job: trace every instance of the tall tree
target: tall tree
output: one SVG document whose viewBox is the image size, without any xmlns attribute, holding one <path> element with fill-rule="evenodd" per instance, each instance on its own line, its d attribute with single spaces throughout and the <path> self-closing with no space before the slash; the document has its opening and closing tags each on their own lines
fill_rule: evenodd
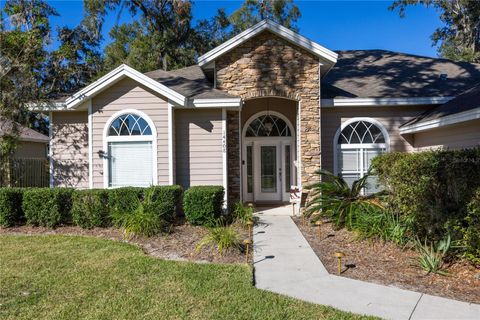
<svg viewBox="0 0 480 320">
<path fill-rule="evenodd" d="M 45 2 L 41 0 L 26 1 L 22 0 L 13 0 L 6 3 L 0 13 L 0 116 L 2 123 L 3 134 L 0 138 L 0 174 L 7 172 L 9 161 L 16 148 L 18 137 L 17 121 L 25 124 L 29 118 L 27 104 L 33 102 L 41 100 L 43 96 L 41 87 L 42 77 L 42 71 L 48 56 L 45 46 L 50 40 L 51 27 L 49 21 L 49 17 L 58 13 Z"/>
<path fill-rule="evenodd" d="M 190 41 L 193 31 L 191 27 L 192 16 L 191 11 L 192 5 L 190 1 L 174 0 L 102 0 L 112 5 L 116 5 L 129 10 L 133 16 L 139 15 L 140 19 L 135 22 L 114 27 L 109 34 L 114 40 L 106 47 L 106 68 L 110 69 L 122 63 L 127 63 L 141 71 L 145 71 L 160 68 L 166 70 L 194 63 L 194 51 Z"/>
<path fill-rule="evenodd" d="M 466 0 L 395 0 L 389 8 L 391 10 L 398 10 L 401 17 L 404 17 L 408 6 L 417 5 L 422 5 L 435 8 L 441 13 L 440 18 L 444 25 L 443 27 L 437 28 L 431 37 L 434 45 L 439 45 L 438 50 L 440 56 L 458 61 L 476 62 L 480 62 L 480 1 Z"/>
<path fill-rule="evenodd" d="M 301 16 L 300 10 L 293 2 L 293 0 L 246 0 L 239 9 L 232 13 L 229 19 L 233 29 L 233 34 L 239 33 L 251 26 L 265 19 L 269 19 L 278 23 L 288 28 L 298 31 L 296 23 Z"/>
<path fill-rule="evenodd" d="M 235 11 L 230 15 L 226 14 L 224 9 L 219 9 L 216 15 L 210 19 L 200 20 L 195 28 L 196 33 L 195 46 L 199 53 L 203 53 L 217 46 L 225 41 L 266 18 L 298 32 L 297 22 L 301 15 L 299 8 L 293 2 L 293 0 L 245 0 L 240 8 Z"/>
</svg>

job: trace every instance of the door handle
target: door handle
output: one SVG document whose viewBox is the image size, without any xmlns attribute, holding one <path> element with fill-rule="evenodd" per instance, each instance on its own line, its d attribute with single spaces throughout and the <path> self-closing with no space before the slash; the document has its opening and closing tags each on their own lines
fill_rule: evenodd
<svg viewBox="0 0 480 320">
<path fill-rule="evenodd" d="M 279 176 L 279 180 L 282 181 L 282 169 L 280 166 L 278 172 Z"/>
</svg>

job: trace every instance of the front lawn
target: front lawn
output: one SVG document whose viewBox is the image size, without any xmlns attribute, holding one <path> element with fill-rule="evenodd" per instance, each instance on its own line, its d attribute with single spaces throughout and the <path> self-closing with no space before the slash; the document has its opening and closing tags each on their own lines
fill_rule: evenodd
<svg viewBox="0 0 480 320">
<path fill-rule="evenodd" d="M 246 265 L 199 264 L 161 260 L 144 255 L 139 248 L 127 244 L 92 238 L 68 236 L 0 236 L 0 318 L 5 319 L 163 319 L 167 318 L 184 319 L 357 319 L 362 318 L 327 307 L 314 305 L 255 289 L 252 285 L 252 273 Z"/>
</svg>

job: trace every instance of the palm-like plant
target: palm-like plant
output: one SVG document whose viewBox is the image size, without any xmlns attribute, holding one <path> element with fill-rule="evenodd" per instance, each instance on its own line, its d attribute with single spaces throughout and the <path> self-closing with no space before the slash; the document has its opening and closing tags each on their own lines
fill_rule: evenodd
<svg viewBox="0 0 480 320">
<path fill-rule="evenodd" d="M 364 195 L 364 191 L 367 185 L 368 174 L 358 180 L 354 181 L 351 187 L 348 184 L 342 177 L 337 176 L 326 170 L 319 170 L 315 173 L 321 176 L 322 180 L 307 187 L 310 191 L 309 198 L 304 214 L 308 217 L 315 213 L 319 213 L 328 216 L 333 219 L 337 227 L 345 226 L 350 229 L 354 226 L 355 216 L 359 214 L 376 210 L 383 210 L 384 208 L 379 198 L 384 192 L 380 192 Z"/>
</svg>

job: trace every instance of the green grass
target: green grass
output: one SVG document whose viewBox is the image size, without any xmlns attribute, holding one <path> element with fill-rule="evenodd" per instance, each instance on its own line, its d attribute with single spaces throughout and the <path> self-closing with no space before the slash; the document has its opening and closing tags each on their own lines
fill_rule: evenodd
<svg viewBox="0 0 480 320">
<path fill-rule="evenodd" d="M 240 265 L 197 264 L 161 260 L 145 256 L 139 248 L 128 244 L 92 238 L 51 235 L 53 236 L 0 236 L 0 319 L 7 319 L 284 319 L 359 319 L 360 317 L 325 307 L 311 304 L 255 289 L 252 285 L 252 274 L 249 267 Z"/>
</svg>

